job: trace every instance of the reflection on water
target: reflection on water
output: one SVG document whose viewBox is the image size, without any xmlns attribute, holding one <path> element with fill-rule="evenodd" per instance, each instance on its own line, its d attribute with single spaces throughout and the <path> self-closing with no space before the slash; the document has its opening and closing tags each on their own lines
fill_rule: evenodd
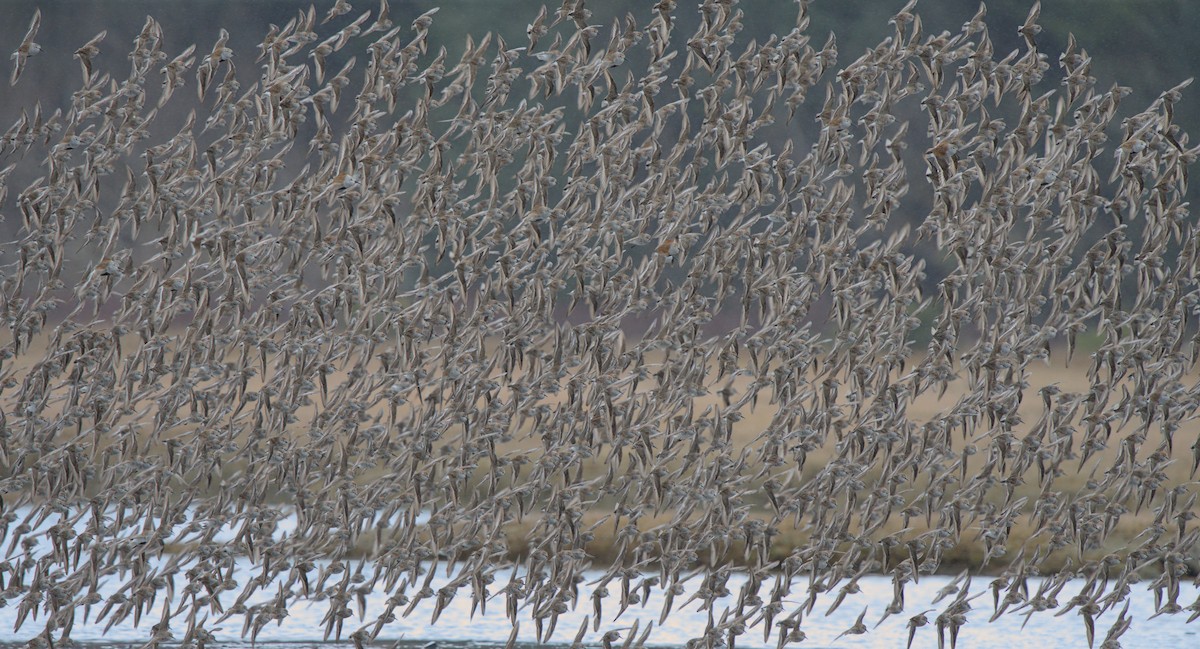
<svg viewBox="0 0 1200 649">
<path fill-rule="evenodd" d="M 950 601 L 932 602 L 952 578 L 932 575 L 907 586 L 905 612 L 887 617 L 876 627 L 893 596 L 891 578 L 866 576 L 858 581 L 862 592 L 848 597 L 831 615 L 824 615 L 832 599 L 827 593 L 801 625 L 807 637 L 800 647 L 905 647 L 908 618 L 930 608 L 930 624 L 918 630 L 914 647 L 938 647 L 934 618 Z M 605 598 L 600 625 L 596 629 L 591 593 L 605 575 L 601 570 L 587 572 L 574 608 L 559 616 L 550 643 L 569 645 L 588 617 L 584 643 L 598 646 L 605 632 L 637 625 L 639 635 L 648 628 L 647 646 L 680 646 L 702 636 L 709 623 L 707 609 L 698 601 L 679 607 L 701 583 L 701 577 L 691 578 L 668 617 L 661 619 L 664 593 L 654 590 L 647 600 L 621 612 L 613 598 Z M 431 625 L 435 597 L 422 600 L 410 613 L 385 626 L 371 647 L 418 649 L 431 640 L 440 642 L 439 649 L 501 644 L 509 638 L 512 626 L 506 615 L 503 595 L 491 598 L 483 612 L 471 610 L 471 597 L 460 594 Z M 987 578 L 977 578 L 971 588 L 973 609 L 957 640 L 963 649 L 1022 646 L 1073 647 L 1082 645 L 1084 621 L 1075 609 L 1059 616 L 1070 596 L 1079 591 L 1083 581 L 1065 587 L 1058 609 L 1031 614 L 1006 614 L 990 624 L 993 604 Z M 338 642 L 326 642 L 324 620 L 330 604 L 320 592 L 289 607 L 287 617 L 262 629 L 256 644 L 278 649 L 353 647 L 347 640 L 357 628 L 374 625 L 390 594 L 379 587 L 352 605 L 354 616 L 346 620 Z M 1148 579 L 1130 586 L 1128 614 L 1133 627 L 1119 638 L 1123 648 L 1200 647 L 1200 624 L 1186 625 L 1190 611 L 1151 618 L 1156 608 Z M 148 641 L 158 616 L 152 613 L 135 626 L 131 617 L 104 632 L 107 621 L 96 622 L 101 603 L 87 613 L 79 607 L 71 640 L 92 647 L 140 647 Z M 44 622 L 39 611 L 37 619 L 27 619 L 15 632 L 20 598 L 0 603 L 0 649 L 5 641 L 23 643 L 37 636 Z M 250 646 L 239 614 L 219 624 L 215 616 L 204 625 L 224 648 Z M 735 647 L 777 647 L 777 627 L 764 639 L 762 624 L 735 639 Z M 732 594 L 717 600 L 712 609 L 719 620 L 722 610 L 733 609 L 746 575 L 733 572 L 726 586 Z M 258 572 L 248 558 L 236 559 L 233 577 L 239 586 L 225 595 L 230 602 Z M 531 647 L 536 640 L 535 624 L 527 607 L 518 612 L 518 641 Z M 35 530 L 26 537 L 35 540 L 27 551 L 34 560 L 52 550 L 46 536 Z M 1119 605 L 1096 619 L 1097 646 L 1120 612 Z M 247 608 L 273 599 L 279 584 L 273 583 L 246 599 Z M 836 638 L 864 612 L 869 634 Z M 796 609 L 808 594 L 799 583 L 784 604 L 784 616 Z M 115 575 L 100 581 L 99 593 L 105 600 L 115 593 L 122 579 Z M 1200 590 L 1185 581 L 1177 600 L 1185 606 L 1200 596 Z M 436 591 L 451 582 L 444 569 L 436 572 L 429 586 Z M 289 533 L 297 525 L 294 516 L 282 514 L 277 533 Z M 494 596 L 502 587 L 505 574 L 489 587 Z M 152 569 L 163 566 L 170 556 L 150 561 Z M 172 607 L 178 606 L 183 584 L 178 584 Z M 176 640 L 183 636 L 184 628 L 171 628 Z M 373 573 L 371 562 L 361 568 L 365 576 Z M 218 540 L 233 533 L 232 528 L 219 531 Z M 620 579 L 608 584 L 609 590 L 619 589 Z M 1029 581 L 1031 593 L 1037 590 L 1037 580 Z"/>
<path fill-rule="evenodd" d="M 863 577 L 859 583 L 862 592 L 849 598 L 827 618 L 824 613 L 828 603 L 822 604 L 802 622 L 807 638 L 801 647 L 903 647 L 907 640 L 907 619 L 925 609 L 941 610 L 948 603 L 930 604 L 936 593 L 950 581 L 949 577 L 931 576 L 909 586 L 905 614 L 890 616 L 866 635 L 836 639 L 866 609 L 865 622 L 870 629 L 878 622 L 892 596 L 891 581 L 885 577 Z M 435 626 L 430 624 L 434 602 L 425 599 L 407 618 L 400 617 L 386 627 L 372 646 L 389 648 L 402 639 L 401 647 L 417 647 L 430 640 L 442 641 L 439 649 L 452 649 L 472 643 L 489 644 L 504 643 L 511 631 L 501 596 L 492 600 L 484 614 L 471 615 L 469 597 L 457 597 L 440 616 Z M 1006 615 L 989 624 L 993 605 L 985 583 L 977 583 L 971 590 L 982 593 L 958 639 L 963 648 L 1012 647 L 1019 637 L 1019 646 L 1073 647 L 1082 645 L 1083 620 L 1075 610 L 1058 617 L 1053 610 L 1031 615 Z M 680 646 L 702 635 L 708 621 L 707 613 L 697 610 L 697 603 L 674 611 L 660 624 L 661 595 L 652 595 L 644 606 L 636 605 L 619 615 L 617 609 L 606 606 L 598 632 L 589 624 L 583 641 L 597 646 L 605 631 L 633 626 L 635 619 L 643 630 L 653 623 L 647 645 Z M 1200 626 L 1185 624 L 1188 612 L 1148 619 L 1154 612 L 1153 596 L 1142 583 L 1133 585 L 1128 613 L 1134 625 L 1120 640 L 1123 647 L 1200 647 Z M 335 646 L 322 641 L 328 602 L 313 599 L 290 607 L 288 617 L 277 625 L 273 623 L 260 632 L 258 645 L 288 643 L 288 649 Z M 70 637 L 77 642 L 114 647 L 138 646 L 149 639 L 154 618 L 135 627 L 129 619 L 102 634 L 103 624 L 95 624 L 95 609 L 88 624 L 78 624 Z M 589 583 L 583 583 L 576 608 L 560 616 L 551 642 L 569 644 L 586 616 L 592 614 Z M 367 597 L 365 611 L 354 605 L 355 618 L 347 619 L 340 646 L 354 646 L 345 642 L 350 632 L 372 621 L 385 604 L 386 593 L 373 593 Z M 232 619 L 221 625 L 208 624 L 218 641 L 228 646 L 250 646 L 242 637 L 242 623 Z M 761 628 L 736 638 L 737 647 L 776 647 L 776 628 L 765 643 Z M 519 639 L 526 644 L 535 642 L 535 626 L 527 610 L 521 610 Z M 929 625 L 919 629 L 914 647 L 937 647 L 932 613 Z M 0 633 L 14 629 L 16 602 L 10 602 L 0 610 Z M 1097 645 L 1120 612 L 1114 608 L 1097 619 Z M 28 622 L 7 639 L 22 642 L 36 635 L 40 624 Z M 729 579 L 729 589 L 736 593 L 746 578 L 736 573 Z M 719 600 L 714 611 L 737 605 L 735 595 Z M 1190 602 L 1199 592 L 1188 585 L 1181 594 L 1180 602 Z M 794 602 L 785 602 L 785 612 L 795 608 L 806 594 L 797 588 Z M 272 598 L 273 589 L 266 589 L 266 594 L 250 598 L 248 606 Z M 240 561 L 241 583 L 249 576 L 250 561 Z M 431 584 L 435 590 L 449 581 L 441 571 Z M 603 575 L 598 570 L 588 575 L 590 583 Z M 698 577 L 687 584 L 692 589 L 700 583 Z M 183 630 L 172 629 L 178 639 Z M 113 591 L 101 589 L 106 598 Z"/>
<path fill-rule="evenodd" d="M 230 641 L 207 646 L 211 649 L 356 649 L 352 642 L 292 642 L 258 641 L 254 643 L 247 641 Z M 483 648 L 494 649 L 500 645 L 489 642 L 461 641 L 428 641 L 399 640 L 386 642 L 378 641 L 370 645 L 384 649 L 425 649 L 433 642 L 437 645 L 428 649 L 468 649 Z M 99 641 L 95 642 L 69 642 L 70 649 L 142 649 L 145 645 L 141 643 Z M 0 649 L 29 649 L 28 643 L 0 640 Z M 531 649 L 547 646 L 531 643 L 517 643 L 513 649 Z M 179 643 L 163 643 L 161 649 L 175 649 L 179 647 Z M 67 649 L 56 643 L 55 649 Z"/>
</svg>

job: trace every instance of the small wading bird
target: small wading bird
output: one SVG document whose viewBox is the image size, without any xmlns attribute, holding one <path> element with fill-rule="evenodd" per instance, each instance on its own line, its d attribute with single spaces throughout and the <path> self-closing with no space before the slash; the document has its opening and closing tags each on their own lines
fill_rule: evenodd
<svg viewBox="0 0 1200 649">
<path fill-rule="evenodd" d="M 39 29 L 41 21 L 41 14 L 40 9 L 36 9 L 27 31 L 20 44 L 10 57 L 13 62 L 13 66 L 10 81 L 10 86 L 15 86 L 22 73 L 28 59 L 42 51 L 42 47 L 33 40 Z"/>
</svg>

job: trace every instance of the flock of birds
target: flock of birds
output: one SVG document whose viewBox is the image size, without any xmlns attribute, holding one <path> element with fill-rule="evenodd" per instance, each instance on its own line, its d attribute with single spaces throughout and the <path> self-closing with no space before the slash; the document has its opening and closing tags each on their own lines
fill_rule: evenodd
<svg viewBox="0 0 1200 649">
<path fill-rule="evenodd" d="M 367 645 L 425 599 L 439 612 L 457 597 L 496 607 L 533 616 L 539 642 L 551 640 L 562 612 L 591 607 L 575 644 L 654 592 L 666 593 L 663 619 L 680 605 L 708 607 L 695 647 L 730 647 L 747 632 L 784 646 L 803 640 L 805 617 L 852 604 L 862 574 L 890 575 L 896 596 L 881 616 L 906 616 L 905 587 L 939 568 L 947 549 L 977 540 L 986 557 L 945 591 L 944 607 L 910 616 L 910 640 L 927 625 L 952 646 L 968 616 L 1079 614 L 1091 646 L 1100 617 L 1116 615 L 1100 646 L 1119 647 L 1131 588 L 1153 589 L 1158 613 L 1200 616 L 1200 602 L 1178 601 L 1197 550 L 1196 485 L 1177 479 L 1200 464 L 1196 430 L 1200 237 L 1185 200 L 1189 167 L 1200 152 L 1171 119 L 1186 82 L 1118 121 L 1126 88 L 1097 89 L 1087 53 L 1072 40 L 1056 62 L 1038 48 L 1037 4 L 1020 30 L 1022 47 L 998 59 L 981 9 L 958 33 L 926 33 L 912 1 L 890 21 L 895 33 L 839 69 L 836 40 L 810 41 L 807 0 L 799 0 L 797 21 L 762 43 L 738 37 L 744 15 L 735 0 L 702 0 L 695 33 L 681 33 L 675 0 L 599 25 L 581 0 L 538 13 L 518 47 L 497 36 L 469 37 L 458 62 L 428 41 L 437 10 L 401 19 L 385 0 L 361 14 L 340 0 L 324 15 L 310 8 L 265 35 L 256 53 L 233 52 L 225 29 L 211 48 L 172 45 L 148 18 L 118 75 L 103 31 L 75 52 L 84 79 L 66 107 L 28 109 L 0 138 L 0 210 L 21 224 L 0 268 L 0 493 L 0 599 L 50 647 L 81 626 L 144 620 L 149 640 L 203 647 L 221 620 L 240 619 L 250 640 L 301 600 L 327 603 L 325 634 Z M 1097 344 L 1073 360 L 1091 386 L 1079 393 L 1052 384 L 1028 393 L 1031 364 L 1069 360 L 1083 334 Z M 578 601 L 596 536 L 611 527 L 617 551 L 590 601 Z M 38 15 L 12 57 L 12 85 L 38 74 Z M 1124 548 L 1105 545 L 1122 517 L 1147 515 L 1144 533 Z M 944 396 L 937 417 L 910 419 L 909 406 L 924 393 Z M 641 644 L 646 631 L 606 628 L 602 644 Z M 925 217 L 911 228 L 897 217 L 907 197 Z M 726 588 L 735 560 L 749 575 L 739 593 Z M 387 591 L 387 608 L 366 611 L 365 594 Z M 1067 568 L 1043 577 L 1042 564 L 1067 552 Z M 237 558 L 253 561 L 254 577 L 233 578 Z M 26 187 L 7 187 L 9 176 L 37 168 Z M 1042 415 L 1025 423 L 1017 409 L 1032 399 Z M 443 589 L 428 586 L 436 569 L 455 576 Z M 526 548 L 515 553 L 508 533 L 520 524 Z M 1010 531 L 1023 523 L 1036 533 L 1010 544 Z M 869 632 L 867 610 L 844 636 Z M 238 72 L 259 66 L 262 75 L 246 85 Z M 214 542 L 220 528 L 236 530 L 233 542 Z M 43 528 L 52 549 L 35 552 Z"/>
</svg>

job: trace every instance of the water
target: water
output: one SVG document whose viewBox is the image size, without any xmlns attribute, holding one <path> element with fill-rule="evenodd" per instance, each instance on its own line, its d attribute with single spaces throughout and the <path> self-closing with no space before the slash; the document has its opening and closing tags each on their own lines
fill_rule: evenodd
<svg viewBox="0 0 1200 649">
<path fill-rule="evenodd" d="M 831 592 L 823 595 L 802 626 L 808 638 L 800 647 L 905 647 L 908 617 L 930 608 L 930 624 L 918 630 L 913 647 L 937 647 L 937 633 L 932 620 L 949 603 L 931 604 L 937 592 L 952 579 L 946 576 L 928 576 L 906 588 L 906 612 L 889 617 L 874 629 L 893 596 L 890 578 L 867 576 L 860 580 L 861 593 L 849 597 L 830 616 L 823 615 L 833 600 Z M 472 615 L 469 588 L 464 588 L 432 625 L 434 598 L 424 600 L 406 617 L 401 617 L 384 627 L 373 646 L 391 647 L 400 640 L 402 648 L 439 640 L 441 649 L 459 649 L 475 644 L 504 644 L 513 628 L 505 614 L 503 594 L 487 603 L 486 612 Z M 1019 646 L 1085 647 L 1084 622 L 1075 610 L 1058 617 L 1054 609 L 1029 616 L 1009 613 L 989 623 L 993 605 L 987 578 L 976 578 L 971 594 L 981 593 L 958 639 L 963 649 Z M 663 594 L 654 591 L 647 602 L 633 606 L 619 615 L 619 579 L 607 585 L 613 595 L 605 599 L 599 631 L 590 626 L 583 642 L 597 646 L 606 631 L 630 627 L 637 621 L 639 632 L 654 623 L 646 644 L 654 646 L 680 646 L 702 635 L 709 619 L 699 600 L 686 607 L 679 606 L 701 582 L 698 577 L 684 585 L 689 591 L 676 599 L 674 611 L 660 624 Z M 283 622 L 264 627 L 257 642 L 275 649 L 346 646 L 349 634 L 363 625 L 372 626 L 389 595 L 380 588 L 366 598 L 365 611 L 352 604 L 356 616 L 345 620 L 340 643 L 325 642 L 323 621 L 329 602 L 310 600 L 292 603 Z M 1200 647 L 1200 624 L 1185 624 L 1190 612 L 1154 617 L 1154 598 L 1145 581 L 1131 585 L 1128 613 L 1134 624 L 1119 640 L 1125 648 Z M 94 620 L 103 604 L 94 606 L 87 624 L 81 607 L 70 639 L 83 644 L 112 647 L 139 646 L 150 638 L 150 627 L 158 620 L 161 602 L 135 627 L 131 617 L 104 632 L 106 623 Z M 586 615 L 592 616 L 591 592 L 604 573 L 596 569 L 585 574 L 576 607 L 559 617 L 551 642 L 569 645 Z M 0 606 L 0 642 L 22 643 L 36 636 L 44 624 L 44 612 L 14 632 L 19 598 Z M 236 615 L 217 625 L 215 616 L 205 625 L 220 642 L 233 646 L 249 646 L 249 638 L 242 635 L 242 616 Z M 776 647 L 777 628 L 765 642 L 761 625 L 736 638 L 736 646 L 751 648 Z M 228 606 L 254 572 L 250 559 L 237 559 L 234 577 L 240 588 L 223 594 L 222 601 Z M 746 575 L 734 573 L 726 585 L 732 593 L 712 607 L 718 618 L 726 607 L 733 607 Z M 535 625 L 528 608 L 519 611 L 519 642 L 535 643 Z M 834 639 L 853 624 L 865 606 L 869 634 Z M 1115 620 L 1121 607 L 1113 608 L 1096 620 L 1097 646 Z M 274 584 L 261 589 L 247 601 L 247 607 L 272 599 L 278 587 Z M 807 593 L 799 582 L 784 607 L 784 615 L 796 608 Z M 100 594 L 105 598 L 116 592 L 122 580 L 114 575 L 100 582 Z M 1200 595 L 1200 590 L 1186 582 L 1177 601 L 1186 606 Z M 35 558 L 51 550 L 42 536 L 34 536 L 39 542 L 30 549 Z M 1068 585 L 1059 596 L 1060 606 L 1078 591 L 1083 582 Z M 450 581 L 443 569 L 430 584 L 435 591 Z M 172 631 L 178 640 L 183 634 L 183 615 L 173 620 Z M 494 593 L 504 586 L 508 573 L 501 573 L 489 589 Z M 176 599 L 188 580 L 182 574 L 176 577 Z M 295 528 L 294 518 L 281 521 L 280 532 Z M 1030 580 L 1030 591 L 1036 591 L 1038 580 Z M 165 563 L 165 558 L 152 561 L 157 567 Z M 370 563 L 363 571 L 371 575 Z"/>
<path fill-rule="evenodd" d="M 868 608 L 865 623 L 872 628 L 891 599 L 892 589 L 889 578 L 868 576 L 860 579 L 861 594 L 849 597 L 830 617 L 822 615 L 833 598 L 823 597 L 802 627 L 808 636 L 802 647 L 903 647 L 907 639 L 906 619 L 926 608 L 943 609 L 947 602 L 926 606 L 950 578 L 932 575 L 908 587 L 906 613 L 891 617 L 864 636 L 842 638 L 834 644 L 835 636 L 852 625 L 864 606 Z M 440 649 L 450 649 L 472 643 L 504 643 L 512 630 L 504 611 L 503 596 L 492 600 L 485 614 L 471 617 L 469 595 L 456 598 L 434 626 L 429 624 L 434 602 L 425 599 L 410 615 L 386 626 L 373 645 L 389 647 L 397 640 L 444 642 Z M 959 636 L 959 646 L 966 648 L 1011 647 L 1016 637 L 1022 646 L 1084 646 L 1083 619 L 1074 611 L 1057 618 L 1052 610 L 1031 616 L 1023 631 L 1024 614 L 1008 614 L 989 624 L 992 605 L 989 593 L 975 601 L 975 609 Z M 599 632 L 589 630 L 584 642 L 598 644 L 603 631 L 630 626 L 637 620 L 641 629 L 654 622 L 647 645 L 679 646 L 702 634 L 708 617 L 695 606 L 675 609 L 661 626 L 658 620 L 663 597 L 653 593 L 646 606 L 636 605 L 617 618 L 616 602 L 606 602 L 605 613 Z M 1135 584 L 1128 611 L 1134 626 L 1120 639 L 1125 648 L 1200 646 L 1200 625 L 1185 625 L 1187 613 L 1148 619 L 1153 613 L 1153 595 Z M 271 624 L 259 635 L 260 641 L 309 646 L 323 643 L 322 619 L 327 609 L 323 601 L 299 602 L 289 608 L 289 615 L 280 625 Z M 103 624 L 77 625 L 70 637 L 77 642 L 116 646 L 146 642 L 156 614 L 136 628 L 129 619 L 102 633 Z M 591 613 L 590 586 L 582 584 L 580 602 L 575 610 L 560 616 L 552 642 L 570 643 L 584 616 Z M 19 631 L 6 636 L 16 620 L 15 602 L 0 609 L 0 637 L 19 642 L 35 636 L 41 624 L 27 622 Z M 219 641 L 243 645 L 241 616 L 236 616 L 210 629 Z M 342 638 L 362 624 L 369 624 L 384 604 L 386 593 L 368 596 L 365 617 L 347 619 Z M 775 647 L 775 636 L 764 643 L 761 628 L 736 638 L 738 647 Z M 936 647 L 933 613 L 928 626 L 919 629 L 914 647 Z M 525 609 L 520 617 L 520 641 L 535 642 L 534 624 Z M 1114 609 L 1097 619 L 1097 644 L 1118 614 Z M 1190 602 L 1198 593 L 1190 585 L 1181 595 L 1181 602 Z M 728 582 L 735 593 L 745 578 L 735 573 Z M 435 590 L 449 581 L 440 572 L 431 585 Z M 251 604 L 271 598 L 274 589 L 266 589 L 265 595 L 252 597 Z M 736 603 L 733 595 L 722 600 L 716 611 Z M 250 572 L 250 561 L 238 562 L 243 578 Z M 111 585 L 101 591 L 106 596 L 116 590 Z M 592 580 L 602 576 L 597 570 L 587 576 Z M 93 622 L 99 607 L 92 610 Z"/>
</svg>

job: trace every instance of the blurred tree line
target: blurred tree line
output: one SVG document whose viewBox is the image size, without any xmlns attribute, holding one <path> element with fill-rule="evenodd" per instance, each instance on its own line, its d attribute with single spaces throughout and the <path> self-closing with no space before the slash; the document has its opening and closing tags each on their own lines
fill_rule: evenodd
<svg viewBox="0 0 1200 649">
<path fill-rule="evenodd" d="M 79 62 L 72 57 L 74 51 L 102 30 L 108 31 L 94 66 L 120 80 L 128 73 L 127 53 L 149 14 L 161 24 L 166 38 L 165 52 L 173 57 L 195 43 L 197 56 L 209 52 L 221 28 L 228 30 L 244 92 L 259 76 L 258 45 L 272 24 L 282 25 L 310 7 L 309 2 L 204 0 L 166 2 L 147 0 L 23 0 L 6 2 L 0 10 L 0 45 L 7 54 L 21 41 L 36 7 L 42 11 L 42 25 L 36 39 L 44 51 L 30 60 L 17 87 L 6 87 L 10 63 L 5 56 L 4 90 L 0 92 L 0 132 L 39 102 L 45 114 L 68 107 L 82 80 Z M 1140 112 L 1164 91 L 1196 73 L 1200 44 L 1193 36 L 1200 28 L 1200 12 L 1190 11 L 1186 0 L 1050 0 L 1042 7 L 1038 43 L 1051 65 L 1040 91 L 1055 89 L 1061 74 L 1057 62 L 1070 33 L 1093 60 L 1091 71 L 1101 92 L 1117 82 L 1133 91 L 1122 103 L 1123 116 Z M 405 40 L 411 19 L 439 5 L 431 32 L 431 53 L 445 45 L 449 62 L 458 61 L 468 33 L 478 38 L 489 31 L 503 38 L 509 48 L 527 45 L 526 25 L 537 15 L 541 2 L 506 0 L 390 0 L 391 15 Z M 905 0 L 811 0 L 809 34 L 815 46 L 836 33 L 839 69 L 894 33 L 888 19 L 905 4 Z M 734 49 L 742 50 L 753 39 L 759 43 L 792 30 L 798 9 L 794 0 L 741 0 L 744 28 Z M 1017 27 L 1024 22 L 1033 0 L 992 0 L 987 3 L 987 24 L 997 60 L 1022 46 Z M 955 35 L 976 12 L 979 3 L 961 0 L 921 0 L 917 7 L 926 36 L 946 30 Z M 763 139 L 794 138 L 801 153 L 815 137 L 823 93 L 813 93 L 791 122 L 779 122 L 764 131 Z M 602 26 L 600 40 L 605 43 L 613 20 L 631 13 L 640 26 L 648 22 L 653 11 L 650 0 L 592 0 L 590 23 Z M 18 239 L 21 221 L 14 199 L 21 188 L 46 171 L 24 165 L 9 178 L 9 197 L 0 208 L 0 240 L 7 243 Z M 191 98 L 170 101 L 156 119 L 156 134 L 172 135 L 195 104 L 195 68 L 181 91 Z M 893 218 L 898 223 L 919 224 L 928 210 L 930 187 L 913 176 L 912 189 Z M 1175 122 L 1200 138 L 1200 102 L 1192 96 L 1200 87 L 1189 88 L 1175 112 Z M 700 23 L 694 0 L 679 0 L 673 39 L 688 38 Z M 378 12 L 379 0 L 359 0 L 349 14 L 336 18 L 320 32 L 329 34 L 365 11 Z M 913 175 L 924 171 L 922 129 L 915 128 L 910 149 Z M 333 71 L 357 54 L 360 72 L 366 60 L 362 46 L 350 47 L 330 57 L 328 66 Z M 941 278 L 936 251 L 926 250 L 931 283 Z M 319 23 L 334 2 L 328 0 L 315 5 Z M 574 123 L 573 98 L 555 101 L 568 107 L 566 123 Z M 898 116 L 922 125 L 924 118 L 916 113 Z M 10 250 L 0 249 L 0 264 L 11 262 Z M 0 157 L 0 169 L 12 163 L 8 154 Z M 558 2 L 546 3 L 552 18 Z M 157 86 L 158 78 L 147 80 L 147 87 Z M 128 162 L 136 172 L 141 161 Z M 524 70 L 536 67 L 531 57 Z"/>
<path fill-rule="evenodd" d="M 18 44 L 36 7 L 43 13 L 42 29 L 37 39 L 45 51 L 31 62 L 27 79 L 0 94 L 0 117 L 11 118 L 14 109 L 30 104 L 29 99 L 66 100 L 79 83 L 78 64 L 70 57 L 73 51 L 101 30 L 109 31 L 97 65 L 114 71 L 148 15 L 159 21 L 177 52 L 196 42 L 199 51 L 214 41 L 221 26 L 231 33 L 231 45 L 244 66 L 257 54 L 255 47 L 271 24 L 282 25 L 311 3 L 282 0 L 195 0 L 166 2 L 152 0 L 8 0 L 0 8 L 0 42 L 6 54 Z M 1039 47 L 1051 57 L 1052 70 L 1070 32 L 1093 59 L 1093 73 L 1101 87 L 1116 82 L 1135 90 L 1128 101 L 1137 108 L 1149 103 L 1163 90 L 1195 74 L 1200 57 L 1200 41 L 1193 37 L 1200 28 L 1200 14 L 1190 0 L 1049 0 L 1042 8 Z M 395 24 L 402 26 L 431 7 L 440 6 L 431 34 L 433 44 L 445 44 L 452 55 L 461 50 L 464 34 L 499 33 L 514 47 L 524 44 L 526 24 L 535 16 L 542 3 L 528 0 L 393 0 L 389 3 Z M 810 34 L 822 40 L 826 32 L 836 32 L 843 63 L 892 33 L 887 19 L 903 6 L 906 0 L 812 0 Z M 773 33 L 786 33 L 795 21 L 795 0 L 742 0 L 744 38 L 764 41 Z M 1032 4 L 1031 0 L 989 0 L 986 19 L 998 58 L 1020 45 L 1016 31 Z M 927 34 L 947 30 L 955 34 L 979 7 L 970 0 L 920 0 L 917 7 Z M 652 13 L 650 0 L 594 0 L 587 5 L 593 13 L 591 22 L 607 26 L 613 18 L 630 12 L 643 24 Z M 1190 132 L 1199 125 L 1200 102 L 1185 101 L 1177 112 L 1177 120 Z M 696 15 L 689 0 L 680 0 L 676 14 L 683 20 Z M 378 2 L 357 0 L 351 15 L 378 8 Z M 334 3 L 314 3 L 320 17 Z"/>
</svg>

